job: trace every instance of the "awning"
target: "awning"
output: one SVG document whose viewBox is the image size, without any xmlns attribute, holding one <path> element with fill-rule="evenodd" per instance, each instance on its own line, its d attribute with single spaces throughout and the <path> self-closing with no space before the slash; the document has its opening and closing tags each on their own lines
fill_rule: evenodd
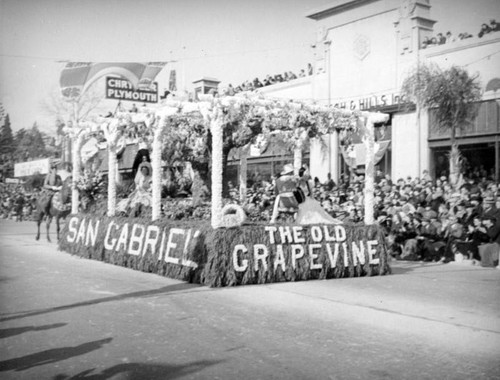
<svg viewBox="0 0 500 380">
<path fill-rule="evenodd" d="M 343 146 L 341 146 L 341 151 L 344 159 L 348 166 L 355 168 L 358 166 L 362 166 L 366 165 L 366 148 L 364 144 L 355 144 L 349 149 L 347 149 Z M 374 144 L 374 165 L 378 164 L 384 155 L 388 148 L 390 144 L 390 140 L 385 141 L 379 141 Z"/>
</svg>

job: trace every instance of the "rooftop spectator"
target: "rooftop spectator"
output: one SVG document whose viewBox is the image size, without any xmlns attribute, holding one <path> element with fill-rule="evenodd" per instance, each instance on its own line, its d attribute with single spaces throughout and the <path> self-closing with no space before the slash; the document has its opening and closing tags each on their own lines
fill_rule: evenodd
<svg viewBox="0 0 500 380">
<path fill-rule="evenodd" d="M 455 42 L 456 40 L 455 36 L 452 35 L 451 31 L 448 31 L 446 34 L 446 43 L 448 43 Z"/>
<path fill-rule="evenodd" d="M 490 22 L 490 28 L 492 32 L 499 31 L 500 31 L 500 24 L 497 23 L 496 20 L 492 19 Z"/>
<path fill-rule="evenodd" d="M 478 33 L 478 37 L 480 38 L 487 34 L 491 33 L 492 30 L 491 29 L 489 25 L 485 23 L 484 22 L 481 26 L 480 32 Z"/>
<path fill-rule="evenodd" d="M 421 44 L 421 48 L 423 49 L 427 48 L 428 45 L 430 45 L 430 41 L 431 42 L 429 37 L 427 36 L 425 36 Z"/>
</svg>

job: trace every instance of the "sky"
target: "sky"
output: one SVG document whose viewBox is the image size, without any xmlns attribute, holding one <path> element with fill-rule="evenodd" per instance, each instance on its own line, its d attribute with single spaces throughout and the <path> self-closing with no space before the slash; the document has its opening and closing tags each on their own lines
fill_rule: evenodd
<svg viewBox="0 0 500 380">
<path fill-rule="evenodd" d="M 103 62 L 145 62 L 166 61 L 170 62 L 157 78 L 161 88 L 167 86 L 169 69 L 177 69 L 178 88 L 192 89 L 192 82 L 203 77 L 213 77 L 221 80 L 221 87 L 230 83 L 237 85 L 244 81 L 290 71 L 297 73 L 312 61 L 313 53 L 311 46 L 316 37 L 316 22 L 305 17 L 308 11 L 333 2 L 325 0 L 0 0 L 0 101 L 10 118 L 12 129 L 31 128 L 34 122 L 45 132 L 55 133 L 54 118 L 43 105 L 47 98 L 59 91 L 59 75 L 66 61 Z M 476 36 L 482 23 L 494 18 L 500 21 L 500 0 L 431 0 L 431 17 L 438 21 L 434 27 L 435 33 L 450 30 L 457 33 L 467 31 Z"/>
</svg>

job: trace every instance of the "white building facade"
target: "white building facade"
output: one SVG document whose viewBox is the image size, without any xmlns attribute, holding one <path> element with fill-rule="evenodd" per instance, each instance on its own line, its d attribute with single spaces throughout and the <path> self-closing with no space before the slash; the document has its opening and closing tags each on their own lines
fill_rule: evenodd
<svg viewBox="0 0 500 380">
<path fill-rule="evenodd" d="M 309 99 L 343 108 L 386 112 L 391 115 L 389 125 L 381 127 L 378 132 L 378 168 L 395 178 L 420 176 L 425 168 L 434 176 L 440 176 L 447 167 L 447 153 L 450 147 L 449 136 L 435 130 L 428 113 L 422 113 L 418 118 L 415 108 L 405 102 L 400 95 L 401 84 L 410 71 L 420 63 L 437 63 L 443 70 L 453 65 L 464 67 L 472 75 L 478 75 L 483 91 L 483 100 L 480 105 L 479 114 L 473 126 L 468 127 L 459 138 L 459 145 L 470 166 L 483 166 L 494 171 L 498 181 L 500 162 L 500 32 L 493 32 L 479 38 L 475 31 L 468 31 L 474 36 L 461 40 L 448 41 L 444 44 L 422 48 L 422 41 L 438 34 L 434 29 L 436 21 L 432 19 L 432 5 L 430 0 L 337 0 L 328 5 L 310 12 L 306 16 L 317 23 L 317 38 L 315 45 L 314 75 L 304 78 L 258 89 L 269 96 L 298 99 Z M 312 176 L 324 180 L 330 171 L 334 179 L 347 169 L 346 162 L 355 167 L 362 168 L 363 162 L 361 145 L 356 145 L 355 153 L 342 155 L 342 136 L 333 135 L 326 139 L 324 144 L 312 143 L 309 157 Z M 455 35 L 463 31 L 452 31 Z"/>
</svg>

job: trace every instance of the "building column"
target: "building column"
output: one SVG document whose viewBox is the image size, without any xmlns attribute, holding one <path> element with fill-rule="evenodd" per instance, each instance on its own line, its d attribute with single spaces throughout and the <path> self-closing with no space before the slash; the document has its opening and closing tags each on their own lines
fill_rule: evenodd
<svg viewBox="0 0 500 380">
<path fill-rule="evenodd" d="M 496 136 L 495 145 L 495 181 L 498 182 L 500 178 L 500 144 L 498 136 Z"/>
<path fill-rule="evenodd" d="M 339 135 L 338 131 L 334 131 L 329 137 L 330 141 L 330 162 L 329 169 L 331 176 L 335 183 L 339 183 Z"/>
</svg>

